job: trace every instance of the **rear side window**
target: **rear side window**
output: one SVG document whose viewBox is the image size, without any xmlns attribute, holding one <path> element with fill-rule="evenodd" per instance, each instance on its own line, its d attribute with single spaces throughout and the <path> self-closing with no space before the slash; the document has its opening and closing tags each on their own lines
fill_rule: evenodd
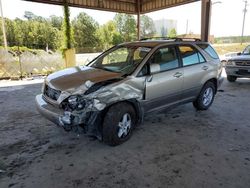
<svg viewBox="0 0 250 188">
<path fill-rule="evenodd" d="M 208 55 L 214 59 L 219 59 L 219 57 L 213 48 L 208 44 L 196 44 L 205 51 Z"/>
<path fill-rule="evenodd" d="M 193 47 L 189 46 L 179 46 L 179 48 L 183 64 L 183 66 L 187 66 L 201 63 L 204 63 L 205 61 L 204 57 L 202 56 L 200 52 Z"/>
</svg>

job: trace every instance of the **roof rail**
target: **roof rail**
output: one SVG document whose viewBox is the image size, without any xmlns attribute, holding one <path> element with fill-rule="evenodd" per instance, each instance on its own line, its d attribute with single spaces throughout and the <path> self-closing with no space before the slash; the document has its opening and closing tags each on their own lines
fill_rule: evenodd
<svg viewBox="0 0 250 188">
<path fill-rule="evenodd" d="M 140 41 L 151 40 L 174 40 L 174 39 L 167 37 L 149 37 L 147 38 L 141 38 Z"/>
<path fill-rule="evenodd" d="M 177 41 L 195 41 L 196 42 L 201 41 L 201 39 L 195 38 L 174 38 L 176 42 Z"/>
<path fill-rule="evenodd" d="M 175 37 L 171 38 L 167 37 L 151 37 L 149 38 L 144 38 L 140 39 L 140 41 L 153 40 L 173 40 L 177 42 L 186 41 L 193 41 L 197 42 L 202 40 L 201 39 L 195 38 L 181 38 Z"/>
</svg>

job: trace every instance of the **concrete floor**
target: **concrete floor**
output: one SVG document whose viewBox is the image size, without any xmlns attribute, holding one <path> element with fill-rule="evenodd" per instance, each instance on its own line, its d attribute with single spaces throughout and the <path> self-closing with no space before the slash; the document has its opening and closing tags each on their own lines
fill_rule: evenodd
<svg viewBox="0 0 250 188">
<path fill-rule="evenodd" d="M 214 103 L 208 111 L 199 112 L 195 111 L 191 104 L 184 105 L 171 110 L 146 117 L 144 124 L 137 128 L 129 141 L 117 147 L 111 147 L 83 135 L 65 132 L 39 115 L 35 108 L 34 96 L 40 93 L 41 83 L 29 85 L 20 85 L 0 88 L 0 187 L 26 187 L 30 188 L 51 187 L 134 187 L 175 187 L 200 188 L 204 187 L 211 188 L 221 187 L 228 188 L 246 188 L 250 186 L 250 79 L 240 79 L 234 83 L 230 83 L 225 80 L 216 97 Z"/>
</svg>

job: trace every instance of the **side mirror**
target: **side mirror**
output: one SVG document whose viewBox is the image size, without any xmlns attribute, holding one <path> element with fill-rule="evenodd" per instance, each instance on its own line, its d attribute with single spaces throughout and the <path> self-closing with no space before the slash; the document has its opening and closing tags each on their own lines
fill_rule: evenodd
<svg viewBox="0 0 250 188">
<path fill-rule="evenodd" d="M 160 65 L 155 63 L 151 63 L 153 64 L 150 64 L 150 73 L 152 74 L 161 72 L 160 71 Z"/>
<path fill-rule="evenodd" d="M 238 56 L 242 54 L 241 52 L 238 52 L 237 55 Z"/>
</svg>

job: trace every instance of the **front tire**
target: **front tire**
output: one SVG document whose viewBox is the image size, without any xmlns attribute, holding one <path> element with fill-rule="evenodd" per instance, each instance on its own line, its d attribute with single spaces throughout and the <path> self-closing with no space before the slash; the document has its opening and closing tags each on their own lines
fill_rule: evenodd
<svg viewBox="0 0 250 188">
<path fill-rule="evenodd" d="M 214 99 L 215 93 L 215 87 L 214 83 L 210 82 L 207 82 L 203 87 L 199 95 L 195 101 L 193 102 L 193 106 L 198 110 L 207 110 L 212 104 Z"/>
<path fill-rule="evenodd" d="M 236 76 L 232 76 L 228 75 L 227 78 L 228 81 L 231 82 L 235 82 L 237 78 Z"/>
<path fill-rule="evenodd" d="M 136 121 L 136 116 L 134 108 L 129 104 L 125 102 L 115 104 L 109 108 L 104 118 L 103 125 L 103 141 L 109 145 L 114 146 L 121 144 L 126 141 L 131 137 L 133 129 L 134 129 Z"/>
</svg>

